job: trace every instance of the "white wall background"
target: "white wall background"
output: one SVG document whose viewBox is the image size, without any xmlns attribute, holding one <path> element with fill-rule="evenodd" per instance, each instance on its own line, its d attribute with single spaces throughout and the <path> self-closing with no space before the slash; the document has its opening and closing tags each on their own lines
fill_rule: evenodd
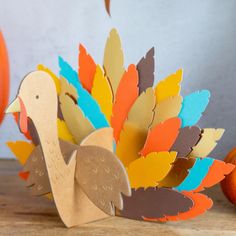
<svg viewBox="0 0 236 236">
<path fill-rule="evenodd" d="M 116 26 L 122 38 L 126 65 L 137 62 L 146 52 L 150 47 L 155 46 L 156 52 L 156 79 L 159 80 L 181 67 L 184 68 L 183 94 L 185 95 L 195 90 L 208 89 L 212 92 L 212 98 L 206 113 L 199 124 L 205 127 L 221 127 L 226 128 L 226 132 L 220 144 L 211 156 L 222 158 L 236 143 L 236 92 L 236 0 L 230 0 L 150 0 L 111 0 L 111 11 L 113 17 L 109 18 L 105 11 L 103 0 L 7 0 L 0 0 L 0 27 L 6 38 L 9 51 L 11 68 L 11 101 L 16 94 L 20 81 L 25 74 L 34 69 L 37 64 L 42 63 L 57 71 L 57 56 L 61 55 L 77 68 L 77 49 L 80 41 L 84 44 L 97 62 L 102 63 L 103 53 L 105 41 L 111 28 Z M 0 130 L 0 157 L 13 157 L 5 144 L 6 140 L 17 140 L 22 138 L 11 116 L 7 116 Z"/>
</svg>

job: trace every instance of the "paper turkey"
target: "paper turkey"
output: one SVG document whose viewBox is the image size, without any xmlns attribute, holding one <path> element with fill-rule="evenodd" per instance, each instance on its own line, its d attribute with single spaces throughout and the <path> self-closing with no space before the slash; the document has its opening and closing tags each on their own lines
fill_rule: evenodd
<svg viewBox="0 0 236 236">
<path fill-rule="evenodd" d="M 182 80 L 182 69 L 154 85 L 154 48 L 150 49 L 145 56 L 136 64 L 131 64 L 125 69 L 120 39 L 117 32 L 114 28 L 110 33 L 105 48 L 103 66 L 97 65 L 81 44 L 79 48 L 78 74 L 63 58 L 59 57 L 60 76 L 58 77 L 51 71 L 43 65 L 38 65 L 38 70 L 29 74 L 24 78 L 15 101 L 9 107 L 7 112 L 15 112 L 15 118 L 21 130 L 30 141 L 8 142 L 8 145 L 24 167 L 20 175 L 24 179 L 34 195 L 44 195 L 53 198 L 61 218 L 67 227 L 81 224 L 113 215 L 139 220 L 164 222 L 189 219 L 203 213 L 212 206 L 212 201 L 205 195 L 199 192 L 217 183 L 233 170 L 234 166 L 207 156 L 214 148 L 225 130 L 221 129 L 206 128 L 202 129 L 196 125 L 208 105 L 210 94 L 207 90 L 197 91 L 183 98 L 180 94 L 180 84 Z"/>
</svg>

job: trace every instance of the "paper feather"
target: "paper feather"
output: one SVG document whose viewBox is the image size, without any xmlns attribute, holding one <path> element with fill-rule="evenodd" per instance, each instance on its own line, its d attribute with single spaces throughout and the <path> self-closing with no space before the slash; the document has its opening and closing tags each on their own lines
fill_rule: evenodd
<svg viewBox="0 0 236 236">
<path fill-rule="evenodd" d="M 94 77 L 96 70 L 96 65 L 93 59 L 87 52 L 85 48 L 81 43 L 79 46 L 79 58 L 78 63 L 79 61 L 79 67 L 78 74 L 82 85 L 87 91 L 91 92 L 91 91 L 93 84 Z"/>
<path fill-rule="evenodd" d="M 116 142 L 119 140 L 120 133 L 123 125 L 128 116 L 128 113 L 137 98 L 139 93 L 138 90 L 138 74 L 135 65 L 131 64 L 128 68 L 128 69 L 124 74 L 120 82 L 118 87 L 112 112 L 113 112 L 111 119 L 111 125 L 113 129 L 114 135 Z"/>
<path fill-rule="evenodd" d="M 91 133 L 94 129 L 92 125 L 87 118 L 86 118 L 76 102 L 78 99 L 78 97 L 76 89 L 63 78 L 61 78 L 61 91 L 62 91 L 59 97 L 61 106 L 61 108 L 65 122 L 69 130 L 77 144 L 81 144 L 80 143 L 87 135 Z"/>
<path fill-rule="evenodd" d="M 212 187 L 214 185 L 218 183 L 224 179 L 226 175 L 227 175 L 233 171 L 235 167 L 235 165 L 228 163 L 223 162 L 225 161 L 215 160 L 214 161 L 207 174 L 198 188 L 195 189 L 194 192 L 198 192 L 202 191 L 206 188 Z"/>
<path fill-rule="evenodd" d="M 140 188 L 136 190 L 132 188 L 132 193 L 131 197 L 123 196 L 124 206 L 123 211 L 117 211 L 118 215 L 128 218 L 133 219 L 140 220 L 159 221 L 158 218 L 162 218 L 167 215 L 175 216 L 183 212 L 189 211 L 194 205 L 194 204 L 191 198 L 184 194 L 171 189 L 165 188 L 150 188 L 152 187 L 146 189 Z"/>
<path fill-rule="evenodd" d="M 170 97 L 156 104 L 154 111 L 155 113 L 153 121 L 151 127 L 153 127 L 160 123 L 161 123 L 170 118 L 177 117 L 181 109 L 182 105 L 182 97 L 178 95 L 179 96 Z"/>
<path fill-rule="evenodd" d="M 187 157 L 188 155 L 192 150 L 192 149 L 198 142 L 201 138 L 201 130 L 199 127 L 195 126 L 190 126 L 192 127 L 185 127 L 180 129 L 179 134 L 173 145 L 170 150 L 175 151 L 178 153 L 177 157 Z"/>
<path fill-rule="evenodd" d="M 181 125 L 181 121 L 179 118 L 175 117 L 167 120 L 153 128 L 149 130 L 146 141 L 143 148 L 140 153 L 144 156 L 151 152 L 156 152 L 169 151 L 171 147 L 175 141 L 179 133 L 179 130 Z"/>
<path fill-rule="evenodd" d="M 201 137 L 201 138 L 197 144 L 193 147 L 191 152 L 189 155 L 189 157 L 205 157 L 210 154 L 211 151 L 216 147 L 217 143 L 221 138 L 224 132 L 224 129 L 213 129 L 209 128 L 207 129 L 203 129 L 203 131 Z"/>
<path fill-rule="evenodd" d="M 23 141 L 17 141 L 15 142 L 7 142 L 7 145 L 15 156 L 19 161 L 23 166 L 34 149 L 36 147 L 31 143 Z"/>
<path fill-rule="evenodd" d="M 209 102 L 210 96 L 210 92 L 207 90 L 201 90 L 203 91 L 198 91 L 191 94 L 185 97 L 184 97 L 181 110 L 179 116 L 182 120 L 182 127 L 190 126 L 194 125 L 198 122 L 206 108 Z"/>
<path fill-rule="evenodd" d="M 172 164 L 175 160 L 177 153 L 175 152 L 161 152 L 157 153 L 153 152 L 154 153 L 149 153 L 147 156 L 139 158 L 129 164 L 127 171 L 129 177 L 130 183 L 132 188 L 136 188 L 145 187 L 143 188 L 151 187 L 155 187 L 159 184 L 157 183 L 162 180 L 168 173 L 172 167 Z"/>
<path fill-rule="evenodd" d="M 179 213 L 175 216 L 170 216 L 166 215 L 165 217 L 157 219 L 157 221 L 163 222 L 172 221 L 185 220 L 190 219 L 194 217 L 198 216 L 204 213 L 209 209 L 212 207 L 213 203 L 211 199 L 205 195 L 199 193 L 187 192 L 182 192 L 186 197 L 190 198 L 193 202 L 193 207 L 188 210 L 189 211 Z"/>
<path fill-rule="evenodd" d="M 181 192 L 184 191 L 191 191 L 195 189 L 200 185 L 202 181 L 206 176 L 210 168 L 213 164 L 214 160 L 213 158 L 206 158 L 202 159 L 200 158 L 196 158 L 196 160 L 193 166 L 189 171 L 189 173 L 187 177 L 185 179 L 179 186 L 175 187 L 176 190 Z"/>
<path fill-rule="evenodd" d="M 84 114 L 84 116 L 88 118 L 88 119 L 96 129 L 98 128 L 107 127 L 109 126 L 108 122 L 105 117 L 105 116 L 101 111 L 98 104 L 97 103 L 88 92 L 88 91 L 84 89 L 79 81 L 77 73 L 71 68 L 71 66 L 60 57 L 59 56 L 60 75 L 63 77 L 71 84 L 76 88 L 78 96 L 78 105 Z"/>
<path fill-rule="evenodd" d="M 138 82 L 139 90 L 139 94 L 140 94 L 146 90 L 148 88 L 153 86 L 154 80 L 154 66 L 155 68 L 154 61 L 154 48 L 153 46 L 139 62 L 138 61 L 137 67 L 139 78 L 139 84 Z"/>
<path fill-rule="evenodd" d="M 106 43 L 104 54 L 103 64 L 105 72 L 105 75 L 109 78 L 114 96 L 116 95 L 116 91 L 118 87 L 120 81 L 125 71 L 124 64 L 124 58 L 121 43 L 120 38 L 116 30 L 117 29 L 112 29 Z"/>
<path fill-rule="evenodd" d="M 182 183 L 189 173 L 189 171 L 193 166 L 195 162 L 195 159 L 191 158 L 191 159 L 184 158 L 180 158 L 178 157 L 172 165 L 173 166 L 172 168 L 167 175 L 163 180 L 159 182 L 159 187 L 170 187 L 172 188 L 178 186 Z"/>
<path fill-rule="evenodd" d="M 96 100 L 100 107 L 101 111 L 105 116 L 108 122 L 110 122 L 111 117 L 112 113 L 113 98 L 113 94 L 111 89 L 110 84 L 103 72 L 102 68 L 98 65 L 97 65 L 93 83 L 92 87 L 91 92 L 92 97 Z"/>
<path fill-rule="evenodd" d="M 58 134 L 59 138 L 66 141 L 73 143 L 75 143 L 74 139 L 67 127 L 65 121 L 61 120 L 58 118 L 57 118 Z"/>
<path fill-rule="evenodd" d="M 177 72 L 169 76 L 163 80 L 158 83 L 155 89 L 157 103 L 159 103 L 171 97 L 174 97 L 179 95 L 181 88 L 180 84 L 182 80 L 182 69 L 179 69 Z"/>
<path fill-rule="evenodd" d="M 133 105 L 129 113 L 128 114 L 128 118 L 124 124 L 123 128 L 120 134 L 120 138 L 116 148 L 116 153 L 125 166 L 128 166 L 130 162 L 131 162 L 139 157 L 139 153 L 145 142 L 147 133 L 148 133 L 148 128 L 152 122 L 153 116 L 153 111 L 155 104 L 155 98 L 154 91 L 151 87 L 144 92 L 140 95 Z"/>
</svg>

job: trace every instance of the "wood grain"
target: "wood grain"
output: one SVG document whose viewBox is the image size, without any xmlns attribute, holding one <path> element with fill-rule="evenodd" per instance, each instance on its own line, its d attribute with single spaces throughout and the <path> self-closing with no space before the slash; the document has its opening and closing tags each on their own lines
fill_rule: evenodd
<svg viewBox="0 0 236 236">
<path fill-rule="evenodd" d="M 6 161 L 2 160 L 0 163 L 0 235 L 16 235 L 20 236 L 31 235 L 67 235 L 71 236 L 78 235 L 91 235 L 100 236 L 115 235 L 123 236 L 121 235 L 136 236 L 147 235 L 152 236 L 161 235 L 185 236 L 189 235 L 200 236 L 218 236 L 222 235 L 227 236 L 231 236 L 236 235 L 236 209 L 225 199 L 218 186 L 208 191 L 208 195 L 213 198 L 215 204 L 212 209 L 205 214 L 194 219 L 182 222 L 170 222 L 165 224 L 145 222 L 135 221 L 117 217 L 110 217 L 104 220 L 97 221 L 92 223 L 69 229 L 65 228 L 57 213 L 54 203 L 42 197 L 32 197 L 22 181 L 16 176 L 21 166 L 15 161 Z"/>
</svg>

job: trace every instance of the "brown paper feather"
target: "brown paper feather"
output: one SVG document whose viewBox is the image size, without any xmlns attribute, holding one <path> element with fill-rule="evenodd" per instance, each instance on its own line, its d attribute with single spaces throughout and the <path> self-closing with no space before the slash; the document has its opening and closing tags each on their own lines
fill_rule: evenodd
<svg viewBox="0 0 236 236">
<path fill-rule="evenodd" d="M 139 89 L 139 94 L 140 94 L 148 88 L 153 86 L 154 80 L 154 48 L 153 46 L 139 62 L 138 61 L 137 68 L 139 76 L 139 85 L 138 83 Z"/>
<path fill-rule="evenodd" d="M 192 150 L 192 149 L 197 143 L 200 140 L 201 136 L 201 130 L 199 127 L 195 126 L 190 126 L 192 127 L 185 127 L 180 129 L 179 134 L 175 142 L 171 148 L 171 151 L 175 151 L 178 153 L 177 157 L 187 157 L 187 156 Z"/>
<path fill-rule="evenodd" d="M 189 209 L 193 207 L 193 203 L 191 199 L 180 193 L 174 190 L 165 188 L 147 188 L 146 191 L 143 187 L 136 190 L 132 189 L 132 196 L 130 197 L 123 196 L 124 206 L 123 211 L 117 211 L 117 215 L 119 215 L 127 218 L 139 220 L 143 220 L 143 218 L 158 218 L 163 217 L 166 215 L 176 215 L 179 213 L 188 211 Z"/>
</svg>

